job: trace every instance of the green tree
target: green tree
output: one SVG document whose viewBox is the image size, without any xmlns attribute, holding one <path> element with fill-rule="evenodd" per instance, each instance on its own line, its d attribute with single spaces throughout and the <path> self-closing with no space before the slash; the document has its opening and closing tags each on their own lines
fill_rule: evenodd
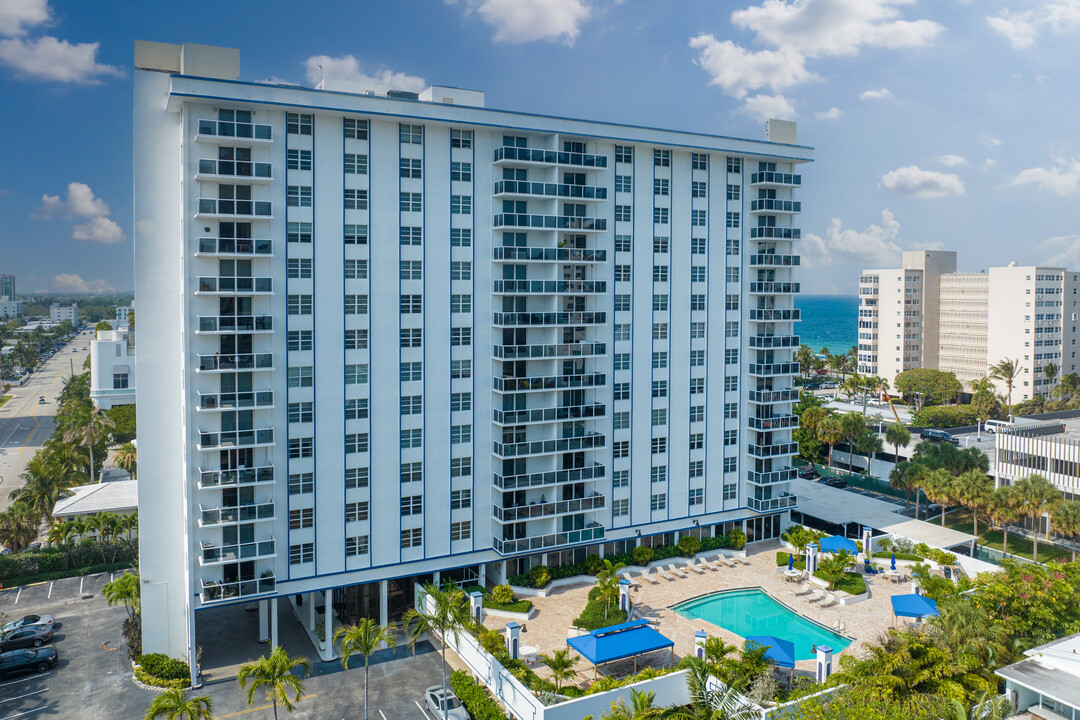
<svg viewBox="0 0 1080 720">
<path fill-rule="evenodd" d="M 118 467 L 128 472 L 134 478 L 136 477 L 137 461 L 137 449 L 135 443 L 127 442 L 119 447 L 115 456 L 115 462 Z"/>
<path fill-rule="evenodd" d="M 574 668 L 578 661 L 578 658 L 571 656 L 569 648 L 561 648 L 554 651 L 551 656 L 545 655 L 540 655 L 539 660 L 549 668 L 552 680 L 554 681 L 556 694 L 560 692 L 562 683 L 574 676 L 575 672 Z"/>
<path fill-rule="evenodd" d="M 666 715 L 665 709 L 655 706 L 655 691 L 640 691 L 632 687 L 629 704 L 623 699 L 613 702 L 609 711 L 602 716 L 602 720 L 650 720 L 662 718 Z"/>
<path fill-rule="evenodd" d="M 119 577 L 103 585 L 102 592 L 109 606 L 123 604 L 127 612 L 129 618 L 133 618 L 140 612 L 141 600 L 141 587 L 138 573 L 124 573 Z"/>
<path fill-rule="evenodd" d="M 840 417 L 830 416 L 821 421 L 816 430 L 816 434 L 819 440 L 828 446 L 828 466 L 832 468 L 833 447 L 844 440 L 844 428 Z"/>
<path fill-rule="evenodd" d="M 62 481 L 57 479 L 53 468 L 48 465 L 46 456 L 38 452 L 28 463 L 22 475 L 24 482 L 23 486 L 10 492 L 9 499 L 30 509 L 39 519 L 43 518 L 51 525 L 52 515 L 56 502 L 67 493 L 67 488 Z"/>
<path fill-rule="evenodd" d="M 940 505 L 941 509 L 941 526 L 945 527 L 945 516 L 946 508 L 955 502 L 957 497 L 956 478 L 946 469 L 941 468 L 930 471 L 923 479 L 923 489 L 929 500 Z"/>
<path fill-rule="evenodd" d="M 95 337 L 97 332 L 105 331 L 109 331 L 113 330 L 113 326 L 108 322 L 102 319 L 95 327 Z"/>
<path fill-rule="evenodd" d="M 113 426 L 112 421 L 100 412 L 96 406 L 92 406 L 90 414 L 85 423 L 71 428 L 64 433 L 64 442 L 77 444 L 88 448 L 89 454 L 89 473 L 92 483 L 97 476 L 95 471 L 94 450 L 97 444 L 108 437 L 108 432 Z"/>
<path fill-rule="evenodd" d="M 181 688 L 171 688 L 160 693 L 151 702 L 145 715 L 146 720 L 212 720 L 213 702 L 209 696 L 188 697 L 185 690 Z"/>
<path fill-rule="evenodd" d="M 16 503 L 0 513 L 0 543 L 13 553 L 19 553 L 31 544 L 37 537 L 41 518 L 27 506 L 21 503 Z"/>
<path fill-rule="evenodd" d="M 291 658 L 281 646 L 275 646 L 269 656 L 261 656 L 255 661 L 241 665 L 237 677 L 240 688 L 246 692 L 246 700 L 249 707 L 254 704 L 255 693 L 260 690 L 265 691 L 267 699 L 272 703 L 275 720 L 278 716 L 278 704 L 283 706 L 290 713 L 302 697 L 304 690 L 303 678 L 293 672 L 301 669 L 306 676 L 310 670 L 310 664 L 306 658 Z"/>
<path fill-rule="evenodd" d="M 939 405 L 953 401 L 962 391 L 962 386 L 953 373 L 926 368 L 913 368 L 900 373 L 896 377 L 893 386 L 897 391 L 905 395 L 917 395 L 918 400 L 917 405 L 921 408 L 922 404 Z"/>
<path fill-rule="evenodd" d="M 827 556 L 821 558 L 818 563 L 818 574 L 827 581 L 829 590 L 835 590 L 837 583 L 845 577 L 848 567 L 856 561 L 856 557 L 846 550 L 841 550 L 840 552 L 827 554 Z"/>
<path fill-rule="evenodd" d="M 995 623 L 986 608 L 968 596 L 954 595 L 943 599 L 938 604 L 939 614 L 928 619 L 930 625 L 953 654 L 958 657 L 967 656 L 974 657 L 981 672 L 988 681 L 994 681 L 992 670 L 1010 660 L 1013 642 L 1004 627 Z"/>
<path fill-rule="evenodd" d="M 409 646 L 414 649 L 417 642 L 422 634 L 427 633 L 437 638 L 440 645 L 442 660 L 442 685 L 445 694 L 447 687 L 446 664 L 446 649 L 448 636 L 454 639 L 455 644 L 459 641 L 461 629 L 470 621 L 469 609 L 464 591 L 454 585 L 443 590 L 432 584 L 426 584 L 419 600 L 420 609 L 411 608 L 404 614 L 405 630 Z M 447 711 L 444 707 L 444 720 L 447 716 Z"/>
<path fill-rule="evenodd" d="M 1053 363 L 1047 363 L 1042 369 L 1050 387 L 1047 392 L 1052 392 L 1054 378 L 1059 374 L 1060 367 Z"/>
<path fill-rule="evenodd" d="M 925 472 L 925 468 L 917 463 L 905 460 L 901 460 L 894 466 L 889 475 L 890 485 L 895 489 L 904 491 L 909 503 L 911 494 L 915 492 L 915 518 L 918 519 L 920 503 L 918 477 Z"/>
<path fill-rule="evenodd" d="M 1063 502 L 1054 514 L 1054 523 L 1058 533 L 1071 539 L 1072 562 L 1076 562 L 1077 556 L 1077 541 L 1080 536 L 1080 501 L 1071 500 Z"/>
<path fill-rule="evenodd" d="M 688 706 L 673 710 L 668 716 L 676 720 L 747 720 L 760 717 L 758 713 L 743 703 L 735 689 L 711 677 L 708 665 L 696 657 L 687 657 L 680 663 L 680 667 L 687 671 L 687 686 L 691 701 Z"/>
<path fill-rule="evenodd" d="M 809 376 L 814 358 L 814 354 L 812 350 L 808 345 L 802 344 L 795 353 L 794 360 L 800 364 L 800 372 L 805 377 Z"/>
<path fill-rule="evenodd" d="M 988 377 L 1005 383 L 1007 391 L 1007 403 L 1010 421 L 1014 420 L 1011 398 L 1012 392 L 1016 378 L 1021 374 L 1022 370 L 1018 360 L 1005 358 L 989 368 Z"/>
<path fill-rule="evenodd" d="M 1012 488 L 1006 485 L 996 488 L 989 507 L 990 518 L 1001 527 L 1003 532 L 1003 552 L 1008 553 L 1007 545 L 1008 539 L 1008 525 L 1019 520 L 1020 514 L 1013 496 Z"/>
<path fill-rule="evenodd" d="M 901 446 L 907 447 L 911 439 L 911 433 L 903 423 L 895 422 L 890 424 L 886 427 L 885 434 L 885 441 L 894 447 L 897 462 L 900 462 L 899 450 Z"/>
<path fill-rule="evenodd" d="M 1032 474 L 1013 483 L 1012 488 L 1012 497 L 1016 508 L 1021 516 L 1029 518 L 1032 522 L 1033 536 L 1033 560 L 1037 562 L 1038 552 L 1039 520 L 1044 513 L 1052 513 L 1061 501 L 1061 493 L 1049 480 L 1038 474 Z M 1050 535 L 1048 526 L 1046 535 Z"/>
<path fill-rule="evenodd" d="M 50 544 L 63 550 L 67 558 L 68 563 L 68 567 L 74 567 L 74 562 L 73 551 L 78 534 L 75 523 L 71 521 L 64 521 L 50 526 L 47 539 Z"/>
<path fill-rule="evenodd" d="M 396 640 L 392 627 L 379 625 L 376 621 L 370 618 L 362 618 L 358 623 L 339 629 L 334 636 L 334 641 L 341 643 L 341 660 L 343 667 L 347 670 L 349 658 L 354 654 L 361 654 L 364 660 L 364 708 L 363 719 L 368 720 L 369 659 L 372 655 L 384 646 L 393 650 L 396 646 Z"/>
<path fill-rule="evenodd" d="M 994 488 L 993 482 L 986 473 L 978 469 L 971 469 L 957 476 L 955 484 L 955 499 L 961 504 L 971 510 L 973 519 L 973 535 L 978 536 L 978 522 L 980 514 L 985 512 L 989 507 L 992 501 Z"/>
<path fill-rule="evenodd" d="M 1061 399 L 1068 399 L 1080 393 L 1080 377 L 1075 373 L 1069 373 L 1062 376 L 1059 382 L 1051 391 L 1052 395 Z"/>
</svg>

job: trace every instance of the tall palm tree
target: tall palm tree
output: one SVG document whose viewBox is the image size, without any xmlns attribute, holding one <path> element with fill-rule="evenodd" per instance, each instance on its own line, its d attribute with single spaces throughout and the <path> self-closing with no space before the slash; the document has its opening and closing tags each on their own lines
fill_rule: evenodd
<svg viewBox="0 0 1080 720">
<path fill-rule="evenodd" d="M 956 501 L 957 491 L 955 477 L 944 468 L 940 468 L 930 472 L 924 479 L 924 491 L 929 499 L 941 506 L 941 526 L 945 527 L 945 517 L 946 507 Z"/>
<path fill-rule="evenodd" d="M 1080 377 L 1075 373 L 1069 373 L 1061 376 L 1057 385 L 1052 389 L 1051 394 L 1061 399 L 1069 398 L 1080 392 Z"/>
<path fill-rule="evenodd" d="M 425 585 L 420 600 L 420 609 L 411 608 L 404 614 L 405 630 L 409 647 L 415 649 L 416 643 L 425 632 L 438 638 L 440 644 L 442 660 L 442 685 L 445 694 L 447 688 L 446 661 L 447 636 L 453 637 L 455 644 L 459 641 L 461 629 L 470 621 L 469 609 L 464 591 L 453 585 L 444 590 L 431 583 Z M 448 711 L 445 707 L 442 714 L 446 720 Z"/>
<path fill-rule="evenodd" d="M 1012 486 L 1012 496 L 1014 504 L 1020 515 L 1031 519 L 1033 527 L 1033 560 L 1037 562 L 1038 549 L 1039 521 L 1043 514 L 1054 510 L 1061 501 L 1061 492 L 1048 480 L 1039 474 L 1033 474 L 1016 481 Z M 1047 527 L 1047 536 L 1050 534 Z"/>
<path fill-rule="evenodd" d="M 963 505 L 971 510 L 973 519 L 973 534 L 978 538 L 978 521 L 980 512 L 985 511 L 990 505 L 993 495 L 993 482 L 985 472 L 977 469 L 972 469 L 958 476 L 955 482 L 955 499 Z"/>
<path fill-rule="evenodd" d="M 844 440 L 844 428 L 841 419 L 835 416 L 830 416 L 821 421 L 818 425 L 816 430 L 816 434 L 819 440 L 827 445 L 829 449 L 828 454 L 828 466 L 832 468 L 833 447 Z"/>
<path fill-rule="evenodd" d="M 887 443 L 894 446 L 896 459 L 899 463 L 899 448 L 902 446 L 906 447 L 911 439 L 911 434 L 906 426 L 899 422 L 895 422 L 888 425 L 885 432 L 885 439 Z"/>
<path fill-rule="evenodd" d="M 51 524 L 52 520 L 52 515 L 56 502 L 66 494 L 67 488 L 51 474 L 50 469 L 39 452 L 28 463 L 26 469 L 21 476 L 24 481 L 23 486 L 14 490 L 9 493 L 9 499 L 15 502 L 24 504 L 36 514 Z"/>
<path fill-rule="evenodd" d="M 1049 385 L 1048 392 L 1052 391 L 1053 383 L 1054 378 L 1058 375 L 1060 368 L 1053 363 L 1047 363 L 1042 369 L 1043 373 L 1047 380 Z"/>
<path fill-rule="evenodd" d="M 124 573 L 118 578 L 104 584 L 102 592 L 109 606 L 114 606 L 120 604 L 124 605 L 129 618 L 133 618 L 140 612 L 141 598 L 141 589 L 138 573 Z"/>
<path fill-rule="evenodd" d="M 800 372 L 804 377 L 808 377 L 811 370 L 814 358 L 814 354 L 811 348 L 804 344 L 799 347 L 794 356 L 794 360 L 800 364 Z"/>
<path fill-rule="evenodd" d="M 1080 500 L 1064 501 L 1054 514 L 1054 521 L 1057 532 L 1064 536 L 1069 537 L 1072 542 L 1072 560 L 1076 562 L 1077 552 L 1077 540 L 1080 535 Z"/>
<path fill-rule="evenodd" d="M 118 532 L 124 532 L 126 542 L 130 545 L 133 543 L 132 533 L 138 530 L 138 511 L 120 516 L 118 524 Z"/>
<path fill-rule="evenodd" d="M 22 503 L 15 503 L 6 510 L 0 513 L 0 543 L 13 553 L 17 553 L 25 549 L 37 538 L 41 518 L 32 510 Z"/>
<path fill-rule="evenodd" d="M 264 690 L 268 699 L 272 702 L 274 718 L 278 717 L 277 707 L 279 703 L 290 713 L 302 697 L 304 688 L 303 679 L 292 671 L 301 669 L 306 676 L 310 669 L 310 664 L 306 658 L 291 658 L 281 646 L 275 646 L 269 656 L 261 656 L 255 661 L 240 666 L 237 678 L 240 688 L 245 691 L 248 706 L 253 705 L 255 693 L 259 690 Z M 289 696 L 290 690 L 295 696 Z"/>
<path fill-rule="evenodd" d="M 1017 508 L 1012 489 L 1008 486 L 1001 486 L 996 489 L 990 505 L 990 513 L 992 520 L 1002 528 L 1003 534 L 1003 552 L 1007 554 L 1008 528 L 1009 524 L 1016 522 L 1020 518 L 1020 513 Z"/>
<path fill-rule="evenodd" d="M 157 720 L 161 718 L 165 720 L 212 720 L 213 700 L 208 696 L 200 696 L 188 698 L 184 689 L 178 688 L 172 688 L 157 695 L 151 702 L 144 720 Z"/>
<path fill-rule="evenodd" d="M 561 689 L 561 683 L 573 677 L 575 672 L 574 667 L 578 663 L 578 658 L 571 656 L 569 648 L 561 648 L 554 651 L 551 656 L 545 655 L 539 655 L 540 662 L 547 666 L 551 672 L 551 677 L 555 685 L 555 692 L 559 693 Z"/>
<path fill-rule="evenodd" d="M 915 517 L 918 518 L 919 504 L 918 490 L 913 481 L 915 474 L 922 472 L 922 468 L 919 464 L 904 460 L 900 460 L 889 473 L 890 486 L 894 489 L 904 491 L 906 500 L 910 503 L 912 491 L 915 491 Z"/>
<path fill-rule="evenodd" d="M 1005 358 L 989 368 L 988 377 L 994 380 L 998 380 L 1005 383 L 1007 390 L 1007 403 L 1011 423 L 1014 419 L 1013 410 L 1011 399 L 1012 392 L 1016 378 L 1021 374 L 1022 370 L 1018 360 Z"/>
<path fill-rule="evenodd" d="M 134 443 L 128 442 L 120 446 L 115 456 L 116 465 L 120 468 L 126 471 L 134 478 L 136 477 L 137 463 L 137 449 Z"/>
<path fill-rule="evenodd" d="M 100 441 L 108 436 L 108 432 L 113 428 L 114 423 L 95 406 L 92 406 L 89 416 L 85 423 L 70 429 L 63 436 L 65 442 L 80 445 L 88 448 L 90 461 L 89 472 L 92 484 L 95 478 L 94 448 Z"/>
<path fill-rule="evenodd" d="M 368 720 L 369 659 L 373 654 L 384 646 L 393 650 L 396 646 L 396 639 L 392 627 L 379 625 L 374 619 L 364 617 L 356 624 L 339 629 L 334 636 L 334 642 L 341 642 L 341 661 L 344 668 L 348 669 L 348 660 L 354 654 L 362 654 L 364 661 L 364 710 L 363 719 Z"/>
<path fill-rule="evenodd" d="M 75 523 L 71 521 L 64 521 L 50 526 L 47 539 L 49 543 L 62 549 L 67 557 L 68 561 L 68 567 L 74 567 L 73 548 L 78 534 Z"/>
</svg>

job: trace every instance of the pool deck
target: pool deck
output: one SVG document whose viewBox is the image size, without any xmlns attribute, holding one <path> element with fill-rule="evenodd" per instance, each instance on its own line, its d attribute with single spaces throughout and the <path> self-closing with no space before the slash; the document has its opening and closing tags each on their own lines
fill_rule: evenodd
<svg viewBox="0 0 1080 720">
<path fill-rule="evenodd" d="M 657 577 L 659 584 L 652 584 L 634 574 L 633 579 L 641 585 L 633 592 L 633 601 L 642 616 L 660 618 L 659 631 L 674 641 L 675 660 L 693 654 L 694 634 L 699 628 L 741 648 L 744 638 L 704 620 L 685 618 L 669 608 L 674 605 L 715 591 L 759 587 L 775 599 L 805 617 L 831 629 L 837 620 L 847 625 L 844 635 L 854 639 L 850 646 L 836 656 L 858 653 L 863 641 L 873 641 L 893 623 L 890 598 L 894 595 L 912 593 L 910 583 L 894 584 L 882 577 L 866 577 L 870 598 L 855 604 L 821 608 L 791 594 L 798 586 L 776 572 L 776 552 L 782 549 L 778 541 L 767 541 L 748 549 L 749 566 L 723 567 L 718 571 L 705 570 L 703 575 L 684 569 L 686 577 L 672 581 Z M 570 625 L 584 608 L 591 584 L 557 589 L 547 597 L 532 598 L 538 614 L 526 623 L 527 631 L 521 637 L 521 645 L 537 647 L 541 655 L 565 647 Z M 663 651 L 638 659 L 638 667 L 663 666 L 670 662 L 670 653 Z M 624 660 L 601 669 L 601 673 L 621 676 L 633 672 L 633 660 Z M 487 617 L 484 624 L 491 629 L 504 629 L 507 620 Z M 592 676 L 592 668 L 583 658 L 577 668 L 581 679 Z M 796 662 L 796 670 L 813 674 L 814 660 Z M 533 668 L 542 676 L 546 675 L 546 667 L 539 665 Z"/>
</svg>

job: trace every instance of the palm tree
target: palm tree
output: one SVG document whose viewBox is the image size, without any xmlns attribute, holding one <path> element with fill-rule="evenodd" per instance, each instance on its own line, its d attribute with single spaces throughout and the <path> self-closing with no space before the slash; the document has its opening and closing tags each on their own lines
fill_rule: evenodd
<svg viewBox="0 0 1080 720">
<path fill-rule="evenodd" d="M 1033 560 L 1037 562 L 1039 529 L 1038 521 L 1044 513 L 1052 512 L 1061 501 L 1061 493 L 1052 483 L 1042 476 L 1037 474 L 1033 474 L 1016 481 L 1012 486 L 1012 496 L 1014 504 L 1020 515 L 1031 519 L 1033 527 Z M 1049 535 L 1049 526 L 1047 532 L 1047 540 Z"/>
<path fill-rule="evenodd" d="M 78 533 L 75 522 L 69 521 L 64 521 L 59 523 L 54 523 L 49 529 L 47 540 L 51 544 L 64 550 L 68 560 L 68 567 L 74 567 L 73 548 Z"/>
<path fill-rule="evenodd" d="M 1016 378 L 1021 374 L 1022 370 L 1018 360 L 1012 360 L 1005 358 L 989 368 L 988 378 L 1001 381 L 1005 383 L 1007 390 L 1007 402 L 1010 419 L 1010 423 L 1014 420 L 1011 396 Z"/>
<path fill-rule="evenodd" d="M 1064 536 L 1069 537 L 1072 542 L 1072 560 L 1076 562 L 1077 552 L 1077 540 L 1080 535 L 1080 501 L 1072 500 L 1063 502 L 1054 514 L 1054 520 L 1057 532 Z"/>
<path fill-rule="evenodd" d="M 310 665 L 306 658 L 291 658 L 281 646 L 275 646 L 269 656 L 261 656 L 255 661 L 240 666 L 237 678 L 240 688 L 246 691 L 247 706 L 253 705 L 255 693 L 260 689 L 265 691 L 267 697 L 272 703 L 275 720 L 278 716 L 277 710 L 279 702 L 289 713 L 293 710 L 303 694 L 304 687 L 302 678 L 292 672 L 297 669 L 302 669 L 305 675 L 310 671 Z M 290 698 L 289 691 L 294 693 L 295 697 Z"/>
<path fill-rule="evenodd" d="M 955 477 L 946 469 L 940 468 L 932 471 L 923 478 L 924 491 L 930 500 L 940 505 L 941 509 L 941 526 L 945 527 L 945 517 L 946 507 L 955 502 L 957 493 Z"/>
<path fill-rule="evenodd" d="M 575 673 L 574 666 L 578 663 L 578 658 L 571 656 L 569 648 L 562 648 L 555 651 L 551 656 L 545 655 L 540 655 L 539 660 L 548 667 L 551 672 L 551 677 L 555 685 L 555 692 L 559 694 L 562 682 L 573 677 Z"/>
<path fill-rule="evenodd" d="M 141 592 L 139 577 L 138 573 L 125 573 L 119 577 L 105 584 L 101 590 L 109 606 L 120 604 L 124 605 L 129 618 L 133 618 L 140 612 Z"/>
<path fill-rule="evenodd" d="M 94 448 L 103 438 L 107 437 L 108 431 L 113 428 L 113 422 L 96 407 L 92 406 L 89 416 L 85 423 L 70 429 L 63 436 L 64 442 L 77 444 L 88 448 L 90 460 L 89 470 L 90 482 L 94 482 L 95 475 Z"/>
<path fill-rule="evenodd" d="M 844 428 L 840 417 L 830 416 L 821 421 L 818 425 L 816 430 L 816 434 L 819 440 L 827 445 L 829 449 L 828 456 L 828 466 L 832 468 L 833 447 L 844 440 Z"/>
<path fill-rule="evenodd" d="M 915 517 L 918 518 L 919 506 L 919 502 L 918 489 L 914 482 L 915 475 L 922 471 L 921 465 L 903 460 L 897 463 L 889 473 L 890 486 L 895 489 L 904 491 L 906 499 L 910 504 L 911 494 L 915 490 Z"/>
<path fill-rule="evenodd" d="M 66 494 L 67 488 L 60 482 L 56 480 L 41 454 L 36 454 L 28 463 L 26 469 L 21 476 L 25 485 L 10 492 L 8 498 L 17 503 L 24 504 L 36 514 L 51 524 L 52 520 L 52 515 L 56 502 Z"/>
<path fill-rule="evenodd" d="M 955 482 L 956 500 L 971 510 L 973 519 L 973 534 L 978 538 L 978 521 L 980 512 L 986 510 L 992 501 L 993 491 L 993 482 L 985 472 L 977 469 L 972 469 L 958 476 Z"/>
<path fill-rule="evenodd" d="M 171 688 L 157 695 L 151 702 L 144 720 L 157 720 L 161 718 L 168 720 L 212 720 L 213 700 L 207 696 L 187 697 L 186 690 L 179 688 Z"/>
<path fill-rule="evenodd" d="M 809 376 L 814 358 L 814 354 L 811 348 L 803 343 L 795 353 L 794 360 L 800 364 L 800 372 L 805 377 Z"/>
<path fill-rule="evenodd" d="M 138 528 L 138 514 L 137 511 L 129 514 L 120 516 L 117 530 L 124 533 L 126 542 L 130 545 L 133 543 L 132 535 Z"/>
<path fill-rule="evenodd" d="M 1047 380 L 1049 385 L 1048 392 L 1052 391 L 1053 383 L 1053 379 L 1058 375 L 1060 368 L 1053 363 L 1047 363 L 1042 369 L 1043 373 Z"/>
<path fill-rule="evenodd" d="M 602 716 L 602 720 L 649 720 L 661 718 L 666 714 L 665 709 L 654 706 L 655 698 L 655 691 L 640 691 L 631 687 L 630 704 L 623 699 L 612 703 L 610 710 Z"/>
<path fill-rule="evenodd" d="M 906 447 L 911 439 L 911 433 L 904 424 L 895 422 L 888 425 L 885 432 L 885 439 L 887 443 L 894 446 L 897 463 L 900 459 L 899 454 L 899 448 L 902 446 Z"/>
<path fill-rule="evenodd" d="M 1052 389 L 1051 393 L 1058 398 L 1067 398 L 1077 394 L 1080 390 L 1080 377 L 1075 373 L 1070 373 L 1062 375 L 1056 386 Z"/>
<path fill-rule="evenodd" d="M 818 570 L 823 578 L 828 581 L 828 590 L 834 590 L 838 582 L 843 579 L 847 571 L 847 567 L 854 563 L 856 559 L 854 555 L 844 549 L 839 552 L 830 554 L 828 557 L 823 557 L 818 563 Z"/>
<path fill-rule="evenodd" d="M 32 510 L 22 503 L 15 503 L 6 510 L 0 513 L 0 543 L 6 547 L 13 553 L 18 553 L 34 542 L 38 535 L 40 519 Z"/>
<path fill-rule="evenodd" d="M 368 690 L 369 682 L 368 677 L 370 656 L 384 646 L 392 649 L 396 648 L 396 639 L 391 626 L 382 626 L 370 618 L 362 618 L 359 622 L 353 625 L 341 628 L 334 636 L 334 642 L 341 642 L 342 666 L 347 669 L 349 657 L 358 652 L 364 659 L 364 720 L 368 719 Z"/>
<path fill-rule="evenodd" d="M 928 619 L 929 624 L 952 653 L 957 656 L 976 656 L 984 669 L 999 666 L 1009 653 L 1012 640 L 1004 624 L 995 622 L 990 616 L 985 607 L 965 596 L 955 595 L 942 600 L 938 605 L 939 614 Z"/>
<path fill-rule="evenodd" d="M 430 583 L 424 586 L 420 602 L 421 609 L 411 608 L 404 615 L 405 629 L 409 647 L 414 650 L 419 637 L 426 632 L 438 638 L 440 644 L 442 659 L 442 682 L 444 695 L 447 689 L 446 662 L 447 635 L 452 636 L 456 645 L 459 640 L 460 631 L 471 620 L 464 591 L 454 585 L 442 590 Z M 448 710 L 444 707 L 443 716 L 446 720 Z"/>
<path fill-rule="evenodd" d="M 1012 487 L 1002 486 L 996 489 L 990 505 L 990 513 L 992 520 L 998 524 L 1003 530 L 1003 552 L 1007 554 L 1008 525 L 1019 519 L 1020 515 L 1013 497 Z"/>
<path fill-rule="evenodd" d="M 134 478 L 136 477 L 137 461 L 137 449 L 134 443 L 128 442 L 120 446 L 115 456 L 115 462 L 118 467 L 128 472 Z"/>
<path fill-rule="evenodd" d="M 689 657 L 679 665 L 687 670 L 687 685 L 691 700 L 689 707 L 674 710 L 669 716 L 676 720 L 747 720 L 760 717 L 751 707 L 744 705 L 739 695 L 734 688 L 710 676 L 710 670 L 706 663 L 696 657 Z"/>
<path fill-rule="evenodd" d="M 605 558 L 603 561 L 603 566 L 597 574 L 597 585 L 600 589 L 599 594 L 605 603 L 605 619 L 608 615 L 610 610 L 610 605 L 613 600 L 617 602 L 619 597 L 619 580 L 617 573 L 621 570 L 626 567 L 625 563 L 619 563 L 613 564 L 611 560 Z"/>
</svg>

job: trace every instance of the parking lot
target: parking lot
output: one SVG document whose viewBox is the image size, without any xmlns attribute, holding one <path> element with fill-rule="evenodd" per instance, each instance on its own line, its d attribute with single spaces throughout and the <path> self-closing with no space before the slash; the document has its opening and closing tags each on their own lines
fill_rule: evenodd
<svg viewBox="0 0 1080 720">
<path fill-rule="evenodd" d="M 0 720 L 34 720 L 43 716 L 79 720 L 107 720 L 143 718 L 153 693 L 133 685 L 131 667 L 120 630 L 126 613 L 123 607 L 108 607 L 100 589 L 113 575 L 107 574 L 67 579 L 20 588 L 0 589 L 0 617 L 6 622 L 28 614 L 52 614 L 56 620 L 55 639 L 49 644 L 59 652 L 58 666 L 46 673 L 13 676 L 0 682 Z M 441 683 L 440 657 L 430 643 L 420 642 L 414 655 L 405 647 L 379 653 L 371 659 L 370 718 L 430 720 L 419 709 L 424 688 Z M 311 661 L 311 674 L 305 684 L 305 695 L 290 718 L 340 719 L 361 717 L 363 701 L 363 658 L 355 656 L 346 672 L 339 661 L 320 663 L 314 650 L 304 639 L 286 607 L 279 618 L 283 644 L 290 653 L 306 655 Z M 249 708 L 232 672 L 213 671 L 215 645 L 229 644 L 251 659 L 270 651 L 268 646 L 257 643 L 254 629 L 255 613 L 245 613 L 242 605 L 213 611 L 223 614 L 213 625 L 226 635 L 203 637 L 203 667 L 209 670 L 207 683 L 195 693 L 213 698 L 215 718 L 245 717 L 254 720 L 273 717 L 272 707 L 257 695 L 255 707 Z"/>
</svg>

